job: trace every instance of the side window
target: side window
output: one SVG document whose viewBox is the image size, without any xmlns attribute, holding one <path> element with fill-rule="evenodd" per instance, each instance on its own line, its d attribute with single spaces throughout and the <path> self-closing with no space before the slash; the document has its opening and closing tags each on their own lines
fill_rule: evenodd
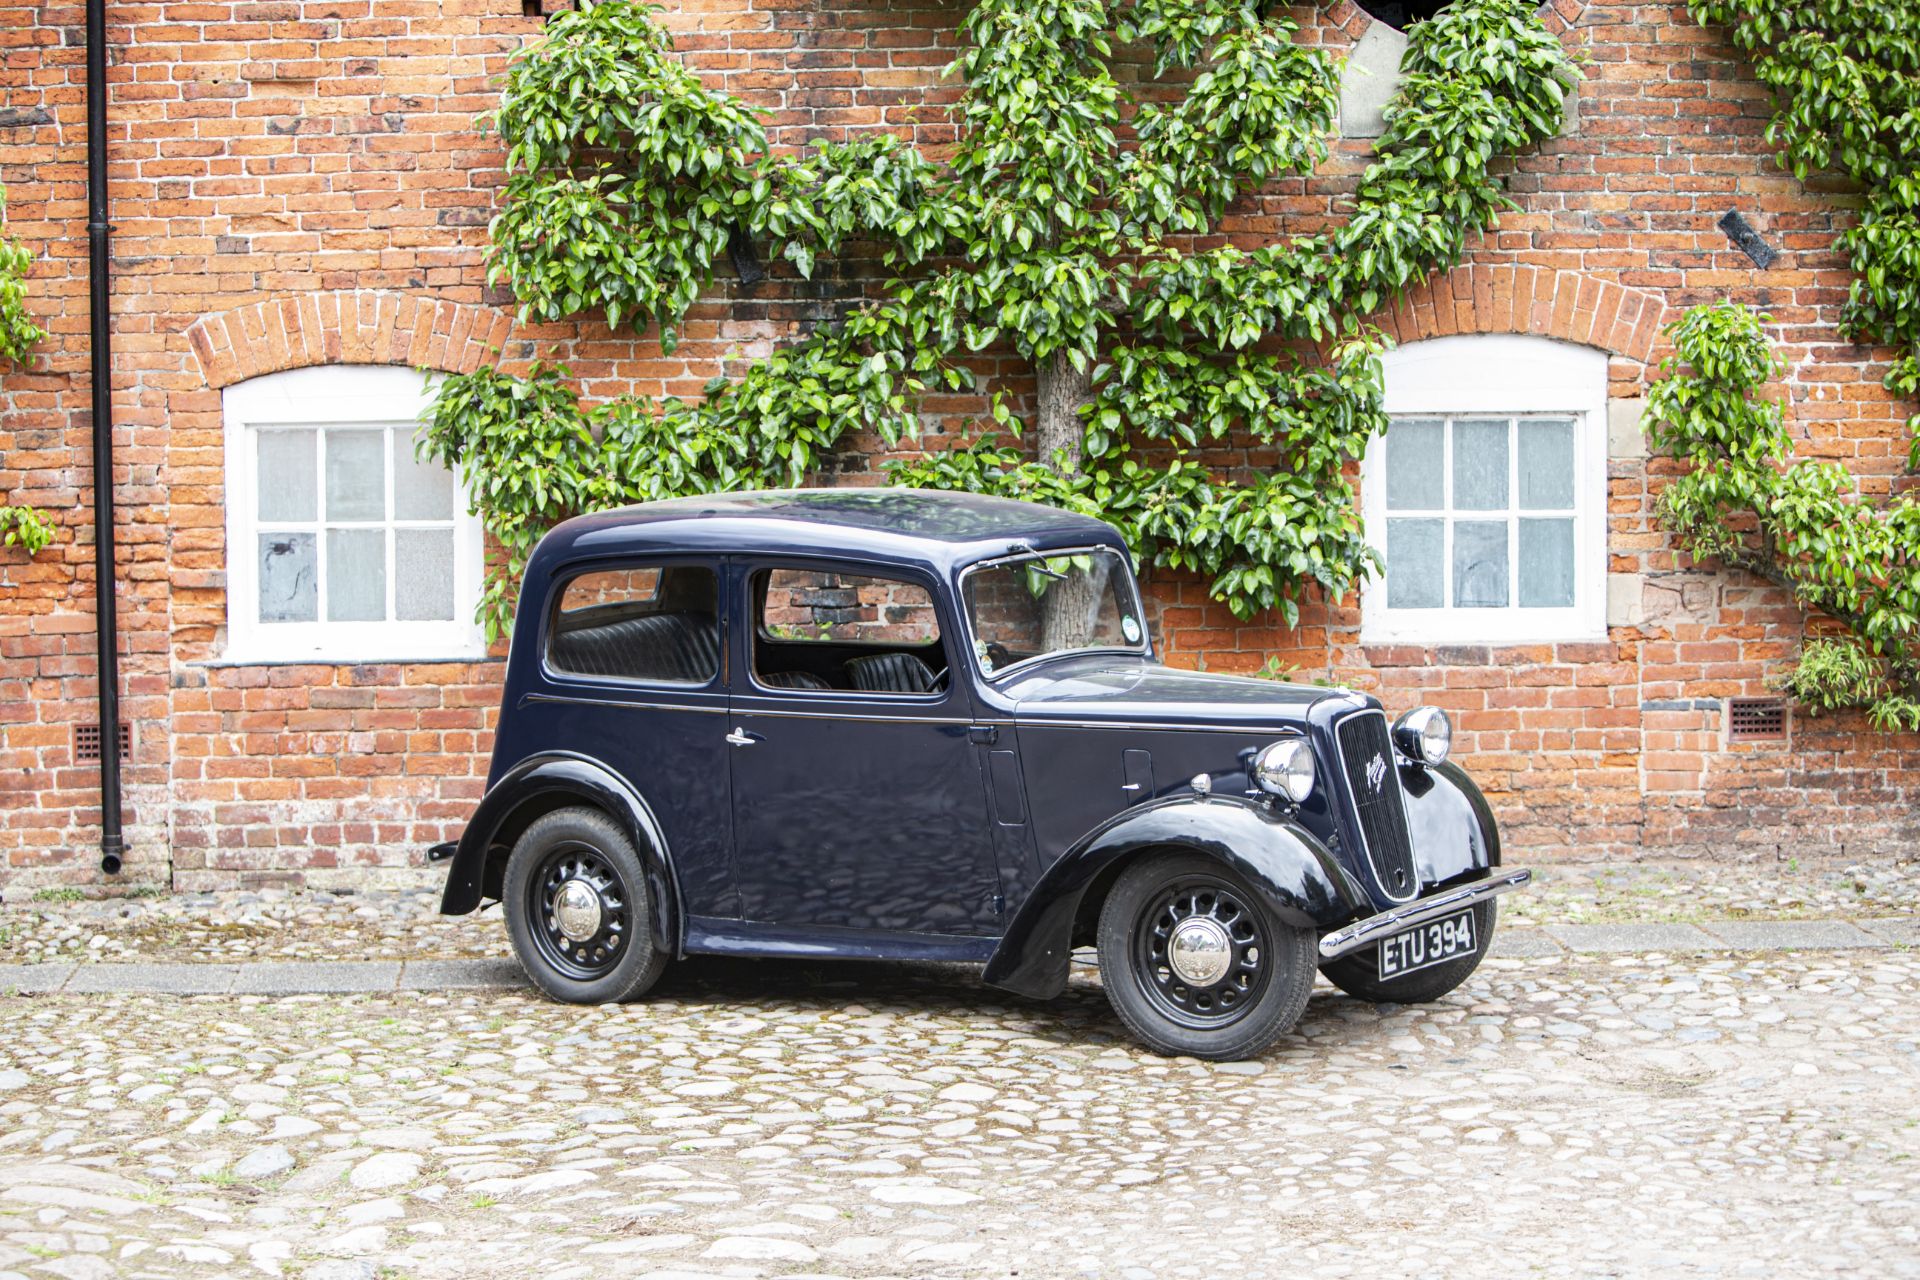
<svg viewBox="0 0 1920 1280">
<path fill-rule="evenodd" d="M 586 572 L 570 578 L 562 589 L 549 635 L 548 666 L 559 673 L 657 683 L 707 684 L 719 674 L 720 648 L 716 613 L 717 577 L 712 567 L 692 565 L 620 567 Z"/>
<path fill-rule="evenodd" d="M 754 599 L 757 621 L 753 642 L 754 679 L 766 687 L 799 692 L 847 691 L 912 695 L 934 693 L 944 686 L 946 663 L 934 601 L 925 587 L 910 581 L 813 569 L 769 569 L 754 575 Z"/>
</svg>

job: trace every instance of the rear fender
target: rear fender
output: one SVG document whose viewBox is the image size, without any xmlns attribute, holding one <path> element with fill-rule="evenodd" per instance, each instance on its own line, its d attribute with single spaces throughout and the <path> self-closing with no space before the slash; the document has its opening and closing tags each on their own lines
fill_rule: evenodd
<svg viewBox="0 0 1920 1280">
<path fill-rule="evenodd" d="M 1368 908 L 1365 892 L 1318 839 L 1271 806 L 1230 797 L 1199 799 L 1183 796 L 1128 809 L 1081 840 L 1051 865 L 1019 908 L 982 975 L 987 983 L 1043 999 L 1061 993 L 1067 982 L 1075 922 L 1086 894 L 1101 877 L 1127 860 L 1147 852 L 1186 851 L 1213 858 L 1245 880 L 1279 919 L 1296 926 L 1323 928 L 1343 923 Z"/>
<path fill-rule="evenodd" d="M 567 753 L 546 753 L 524 759 L 487 790 L 453 852 L 441 906 L 442 914 L 468 914 L 477 908 L 485 894 L 499 895 L 510 835 L 525 827 L 526 815 L 579 803 L 601 809 L 622 827 L 634 844 L 646 872 L 651 940 L 670 955 L 679 955 L 681 927 L 677 881 L 661 826 L 643 797 L 609 768 L 589 758 Z"/>
</svg>

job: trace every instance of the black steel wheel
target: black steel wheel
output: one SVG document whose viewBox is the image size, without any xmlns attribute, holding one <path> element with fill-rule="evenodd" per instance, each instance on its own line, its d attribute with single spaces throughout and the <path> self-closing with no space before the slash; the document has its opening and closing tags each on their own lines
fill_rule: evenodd
<svg viewBox="0 0 1920 1280">
<path fill-rule="evenodd" d="M 520 962 L 534 983 L 556 999 L 576 1003 L 602 1003 L 634 998 L 655 984 L 668 959 L 652 944 L 644 868 L 628 836 L 602 812 L 588 808 L 568 808 L 545 815 L 526 828 L 509 858 L 503 895 L 509 934 Z"/>
<path fill-rule="evenodd" d="M 1121 875 L 1103 904 L 1098 935 L 1102 979 L 1115 1013 L 1144 1044 L 1161 1053 L 1227 1060 L 1256 1055 L 1293 1026 L 1305 1008 L 1315 974 L 1313 931 L 1278 920 L 1249 886 L 1223 863 L 1202 855 L 1169 853 L 1142 858 Z"/>
<path fill-rule="evenodd" d="M 1260 916 L 1220 875 L 1208 872 L 1167 882 L 1148 899 L 1133 925 L 1133 964 L 1144 979 L 1142 985 L 1164 1017 L 1195 1030 L 1229 1026 L 1252 1011 L 1270 976 L 1269 947 Z"/>
</svg>

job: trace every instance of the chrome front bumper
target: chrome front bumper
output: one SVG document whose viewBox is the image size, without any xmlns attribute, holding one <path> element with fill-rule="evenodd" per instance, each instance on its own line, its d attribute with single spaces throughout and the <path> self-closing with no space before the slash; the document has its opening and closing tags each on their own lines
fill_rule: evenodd
<svg viewBox="0 0 1920 1280">
<path fill-rule="evenodd" d="M 1381 940 L 1527 885 L 1533 877 L 1529 869 L 1497 869 L 1485 879 L 1453 887 L 1331 931 L 1320 939 L 1319 952 L 1322 962 L 1333 960 Z"/>
</svg>

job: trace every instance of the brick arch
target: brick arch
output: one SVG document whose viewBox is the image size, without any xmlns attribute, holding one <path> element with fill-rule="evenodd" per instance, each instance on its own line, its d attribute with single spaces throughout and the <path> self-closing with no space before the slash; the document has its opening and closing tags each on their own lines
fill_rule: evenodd
<svg viewBox="0 0 1920 1280">
<path fill-rule="evenodd" d="M 1526 334 L 1550 337 L 1593 347 L 1644 364 L 1650 360 L 1665 320 L 1666 302 L 1659 293 L 1631 288 L 1579 271 L 1520 265 L 1472 264 L 1434 278 L 1408 292 L 1394 307 L 1373 317 L 1383 330 L 1402 343 L 1463 334 Z"/>
<path fill-rule="evenodd" d="M 494 308 L 396 292 L 378 291 L 334 291 L 263 300 L 200 318 L 185 332 L 210 388 L 217 390 L 260 375 L 321 364 L 393 364 L 456 372 L 470 371 L 496 355 L 513 331 L 512 315 Z"/>
</svg>

